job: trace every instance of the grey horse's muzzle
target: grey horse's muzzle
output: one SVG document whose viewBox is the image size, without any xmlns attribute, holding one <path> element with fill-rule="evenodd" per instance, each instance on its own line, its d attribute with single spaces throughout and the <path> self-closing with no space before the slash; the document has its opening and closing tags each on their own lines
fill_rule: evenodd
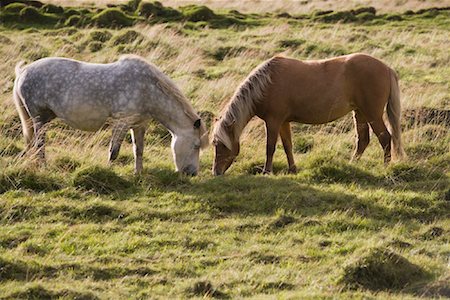
<svg viewBox="0 0 450 300">
<path fill-rule="evenodd" d="M 182 171 L 183 174 L 190 176 L 196 176 L 198 173 L 198 171 L 196 167 L 192 165 L 187 165 L 189 166 L 184 167 Z"/>
</svg>

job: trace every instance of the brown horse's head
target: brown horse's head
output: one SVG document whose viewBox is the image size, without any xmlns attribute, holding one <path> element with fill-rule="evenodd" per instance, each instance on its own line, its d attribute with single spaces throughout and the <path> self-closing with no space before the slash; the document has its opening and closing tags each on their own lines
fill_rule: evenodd
<svg viewBox="0 0 450 300">
<path fill-rule="evenodd" d="M 215 151 L 215 155 L 214 160 L 212 171 L 215 176 L 223 175 L 226 171 L 232 164 L 239 153 L 240 150 L 239 139 L 235 139 L 234 136 L 232 126 L 226 126 L 223 122 L 219 122 L 216 126 L 214 132 L 213 143 Z"/>
</svg>

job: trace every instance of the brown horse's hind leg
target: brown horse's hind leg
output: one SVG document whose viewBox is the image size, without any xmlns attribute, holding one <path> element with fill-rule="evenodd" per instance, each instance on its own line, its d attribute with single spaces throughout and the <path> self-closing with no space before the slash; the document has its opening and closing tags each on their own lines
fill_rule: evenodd
<svg viewBox="0 0 450 300">
<path fill-rule="evenodd" d="M 280 130 L 280 125 L 276 125 L 268 122 L 266 122 L 266 137 L 267 141 L 266 146 L 266 160 L 263 172 L 264 174 L 268 174 L 272 173 L 273 167 L 273 157 L 275 150 L 279 132 Z"/>
<path fill-rule="evenodd" d="M 142 172 L 143 168 L 143 156 L 144 142 L 145 128 L 141 126 L 142 127 L 137 127 L 132 129 L 133 151 L 134 151 L 135 161 L 135 172 L 136 174 L 140 174 Z"/>
<path fill-rule="evenodd" d="M 384 151 L 384 163 L 389 163 L 391 159 L 391 136 L 386 127 L 381 117 L 379 120 L 370 123 L 372 129 L 377 136 L 380 143 Z"/>
<path fill-rule="evenodd" d="M 356 132 L 356 148 L 351 160 L 354 161 L 359 159 L 365 150 L 368 145 L 370 140 L 369 131 L 369 126 L 365 117 L 358 111 L 354 111 L 354 120 Z"/>
<path fill-rule="evenodd" d="M 297 173 L 297 169 L 294 160 L 292 148 L 291 128 L 289 122 L 283 123 L 280 129 L 280 135 L 283 145 L 287 157 L 288 165 L 289 167 L 288 172 L 292 174 L 296 174 Z"/>
</svg>

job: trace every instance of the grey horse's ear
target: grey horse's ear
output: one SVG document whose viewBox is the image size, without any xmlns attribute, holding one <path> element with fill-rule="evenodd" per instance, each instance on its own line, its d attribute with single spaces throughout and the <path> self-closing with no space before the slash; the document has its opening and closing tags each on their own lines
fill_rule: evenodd
<svg viewBox="0 0 450 300">
<path fill-rule="evenodd" d="M 199 128 L 200 128 L 201 123 L 201 119 L 197 119 L 194 123 L 194 128 L 198 129 Z"/>
</svg>

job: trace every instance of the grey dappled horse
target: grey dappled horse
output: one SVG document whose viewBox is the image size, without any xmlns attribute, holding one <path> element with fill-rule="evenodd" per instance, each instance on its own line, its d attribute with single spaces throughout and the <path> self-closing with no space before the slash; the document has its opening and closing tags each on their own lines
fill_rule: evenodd
<svg viewBox="0 0 450 300">
<path fill-rule="evenodd" d="M 106 64 L 98 64 L 82 62 L 70 59 L 53 57 L 41 59 L 23 67 L 21 62 L 16 67 L 16 79 L 14 85 L 14 101 L 20 116 L 27 147 L 26 149 L 35 148 L 40 159 L 45 160 L 45 124 L 57 117 L 61 119 L 74 128 L 89 131 L 98 131 L 108 119 L 114 123 L 109 156 L 110 162 L 117 158 L 121 144 L 128 130 L 131 128 L 135 161 L 135 171 L 139 174 L 142 170 L 142 159 L 146 124 L 151 117 L 162 123 L 172 133 L 172 142 L 171 146 L 176 170 L 191 175 L 196 175 L 199 168 L 199 150 L 207 145 L 208 139 L 206 127 L 184 96 L 172 81 L 155 66 L 136 56 L 123 56 L 117 62 Z"/>
</svg>

